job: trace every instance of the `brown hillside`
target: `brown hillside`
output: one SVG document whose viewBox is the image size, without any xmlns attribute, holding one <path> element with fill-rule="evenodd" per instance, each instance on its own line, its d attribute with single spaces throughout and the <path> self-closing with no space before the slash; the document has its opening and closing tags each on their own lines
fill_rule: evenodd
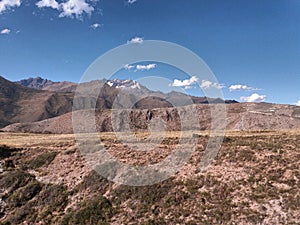
<svg viewBox="0 0 300 225">
<path fill-rule="evenodd" d="M 282 132 L 277 131 L 269 132 L 228 132 L 218 154 L 206 171 L 200 172 L 199 167 L 209 136 L 200 133 L 198 143 L 192 157 L 175 175 L 164 181 L 150 186 L 127 186 L 112 182 L 96 173 L 85 160 L 78 148 L 73 135 L 29 134 L 22 134 L 0 133 L 0 183 L 1 191 L 0 220 L 1 224 L 106 224 L 221 224 L 300 224 L 299 164 L 300 166 L 299 148 L 300 132 L 291 130 Z M 102 133 L 100 137 L 111 154 L 125 164 L 146 165 L 157 163 L 166 157 L 178 145 L 178 141 L 181 137 L 180 133 L 175 132 L 167 135 L 164 141 L 151 151 L 140 151 L 130 150 L 116 139 L 115 135 L 108 133 Z M 140 132 L 139 137 L 145 137 Z"/>
<path fill-rule="evenodd" d="M 288 105 L 271 104 L 263 103 L 240 103 L 236 104 L 226 104 L 227 112 L 227 130 L 273 130 L 296 129 L 300 129 L 300 107 Z M 140 109 L 124 110 L 130 113 L 130 125 L 133 130 L 147 130 L 149 126 L 149 117 L 147 120 L 147 115 L 151 112 L 152 118 L 162 118 L 166 123 L 168 130 L 180 130 L 180 118 L 176 109 L 177 108 L 160 108 L 151 110 L 145 109 Z M 19 123 L 10 125 L 2 129 L 3 131 L 45 133 L 72 133 L 72 112 L 58 117 L 33 123 Z M 98 110 L 96 113 L 97 129 L 102 132 L 105 131 L 109 132 L 113 130 L 111 122 L 112 112 L 117 111 L 103 110 Z M 201 130 L 206 130 L 210 129 L 210 106 L 205 104 L 195 106 L 198 112 L 199 121 Z M 75 117 L 80 118 L 79 123 L 83 123 L 82 127 L 86 127 L 83 125 L 93 123 L 90 121 L 93 111 L 84 110 L 75 112 Z M 120 117 L 117 117 L 114 121 L 120 129 L 124 126 Z M 182 112 L 190 112 L 192 106 L 186 106 L 180 108 Z M 193 129 L 194 124 L 190 124 L 187 128 Z M 83 128 L 82 132 L 87 132 L 89 131 Z"/>
<path fill-rule="evenodd" d="M 38 90 L 33 89 L 25 87 L 21 85 L 11 82 L 7 80 L 0 76 L 0 105 L 1 103 L 0 112 L 0 127 L 3 127 L 7 125 L 12 123 L 25 122 L 33 122 L 55 117 L 66 113 L 72 111 L 73 93 L 61 93 Z"/>
</svg>

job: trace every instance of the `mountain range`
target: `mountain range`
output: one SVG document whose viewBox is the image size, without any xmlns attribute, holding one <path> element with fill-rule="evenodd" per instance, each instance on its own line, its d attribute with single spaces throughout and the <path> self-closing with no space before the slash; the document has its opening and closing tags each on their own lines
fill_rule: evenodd
<svg viewBox="0 0 300 225">
<path fill-rule="evenodd" d="M 24 132 L 53 133 L 72 133 L 72 110 L 78 110 L 77 114 L 88 111 L 96 106 L 97 127 L 98 131 L 113 131 L 111 123 L 111 108 L 121 109 L 125 108 L 132 111 L 130 120 L 134 121 L 133 127 L 137 129 L 147 129 L 147 122 L 145 119 L 150 111 L 154 117 L 161 117 L 167 120 L 166 115 L 173 119 L 168 120 L 168 125 L 170 130 L 179 130 L 177 112 L 173 108 L 172 103 L 177 102 L 176 107 L 181 107 L 181 110 L 188 112 L 192 104 L 196 104 L 199 120 L 201 123 L 201 129 L 205 130 L 210 128 L 210 123 L 211 115 L 209 103 L 227 103 L 227 129 L 234 130 L 254 130 L 291 129 L 300 128 L 300 107 L 295 106 L 266 103 L 239 103 L 233 100 L 211 99 L 204 97 L 189 96 L 183 93 L 177 92 L 164 93 L 152 91 L 135 81 L 115 79 L 116 80 L 97 80 L 86 83 L 78 84 L 70 82 L 56 82 L 38 77 L 26 79 L 16 82 L 11 82 L 0 76 L 0 127 L 3 131 Z M 99 87 L 102 87 L 99 95 L 95 96 L 95 93 L 99 92 Z"/>
<path fill-rule="evenodd" d="M 72 110 L 72 103 L 74 94 L 66 92 L 64 93 L 55 92 L 39 90 L 34 89 L 26 87 L 16 83 L 11 82 L 7 80 L 0 76 L 0 127 L 3 127 L 9 124 L 20 122 L 32 122 L 50 118 L 64 114 Z"/>
<path fill-rule="evenodd" d="M 35 89 L 40 90 L 54 91 L 65 92 L 72 90 L 72 87 L 76 87 L 76 83 L 64 81 L 65 82 L 54 82 L 50 80 L 41 78 L 42 77 L 31 78 L 31 77 L 27 79 L 23 79 L 19 81 L 15 82 L 16 83 L 26 87 Z"/>
</svg>

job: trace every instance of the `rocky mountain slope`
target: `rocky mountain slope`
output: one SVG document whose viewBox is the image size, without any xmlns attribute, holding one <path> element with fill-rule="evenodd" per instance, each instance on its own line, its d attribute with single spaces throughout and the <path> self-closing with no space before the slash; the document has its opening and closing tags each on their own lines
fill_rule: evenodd
<svg viewBox="0 0 300 225">
<path fill-rule="evenodd" d="M 125 91 L 124 94 L 131 94 L 143 96 L 154 94 L 160 98 L 167 100 L 171 99 L 174 101 L 180 102 L 180 99 L 185 98 L 191 98 L 192 102 L 196 104 L 207 104 L 208 102 L 215 103 L 220 103 L 224 101 L 220 99 L 211 99 L 204 97 L 192 96 L 179 92 L 173 91 L 169 93 L 155 92 L 150 90 L 144 86 L 135 81 L 131 80 L 122 80 L 118 79 L 108 80 L 95 80 L 88 82 L 80 84 L 80 89 L 78 88 L 78 84 L 70 82 L 54 82 L 50 80 L 41 78 L 42 77 L 30 78 L 15 82 L 27 87 L 36 89 L 41 90 L 56 91 L 61 92 L 72 92 L 81 91 L 85 93 L 94 93 L 98 88 L 103 86 L 102 97 L 104 98 L 110 95 L 113 99 L 117 93 L 119 93 L 116 89 Z M 238 103 L 233 100 L 225 100 L 225 104 L 226 103 Z M 159 108 L 157 107 L 149 107 L 152 108 Z"/>
<path fill-rule="evenodd" d="M 226 104 L 226 116 L 227 130 L 273 130 L 296 129 L 300 129 L 300 107 L 288 105 L 284 105 L 264 103 L 240 103 L 236 104 Z M 163 119 L 168 131 L 177 131 L 182 129 L 180 125 L 181 123 L 177 108 L 180 109 L 181 113 L 187 113 L 191 111 L 192 107 L 196 107 L 197 111 L 201 130 L 209 130 L 211 125 L 211 113 L 210 106 L 206 104 L 199 104 L 201 105 L 187 106 L 176 108 L 158 108 L 150 110 L 146 109 L 139 109 L 125 110 L 126 114 L 130 115 L 130 126 L 132 130 L 144 131 L 148 131 L 151 120 L 158 118 Z M 3 131 L 16 132 L 52 133 L 73 133 L 72 118 L 72 113 L 68 113 L 57 117 L 33 123 L 18 123 L 10 125 L 2 129 Z M 116 110 L 97 110 L 95 115 L 97 130 L 101 132 L 113 132 L 112 120 L 121 130 L 124 125 L 119 117 L 111 117 L 116 113 L 123 112 Z M 85 127 L 84 124 L 92 124 L 93 111 L 75 111 L 75 117 L 80 119 L 76 123 L 83 123 L 81 127 Z M 193 127 L 193 123 L 188 126 L 191 130 Z M 88 132 L 85 128 L 80 132 Z M 151 118 L 147 117 L 151 114 Z"/>
<path fill-rule="evenodd" d="M 35 89 L 39 90 L 56 91 L 61 92 L 65 92 L 69 89 L 75 86 L 76 86 L 76 84 L 71 82 L 65 82 L 67 81 L 61 82 L 54 82 L 50 80 L 39 77 L 34 77 L 36 78 L 30 78 L 21 80 L 16 82 L 16 83 L 26 87 Z"/>
<path fill-rule="evenodd" d="M 108 81 L 99 80 L 81 84 L 78 86 L 65 87 L 71 92 L 52 92 L 33 89 L 29 88 L 13 83 L 1 78 L 0 83 L 0 94 L 2 106 L 0 110 L 1 116 L 0 127 L 5 127 L 3 131 L 22 132 L 59 133 L 72 133 L 72 105 L 75 91 L 77 91 L 76 106 L 80 109 L 87 109 L 76 113 L 78 114 L 82 113 L 82 117 L 86 116 L 87 111 L 97 105 L 96 118 L 98 131 L 112 131 L 111 114 L 107 109 L 116 108 L 131 108 L 132 129 L 148 130 L 149 121 L 146 120 L 149 110 L 154 118 L 161 118 L 167 122 L 169 130 L 180 130 L 179 121 L 176 109 L 172 108 L 172 102 L 176 102 L 184 110 L 188 111 L 192 103 L 196 103 L 201 129 L 205 130 L 210 128 L 210 107 L 207 102 L 220 103 L 225 102 L 220 99 L 208 99 L 205 97 L 198 97 L 188 96 L 184 93 L 172 92 L 165 94 L 161 92 L 153 92 L 141 85 L 133 81 L 114 80 Z M 300 128 L 300 111 L 299 107 L 286 105 L 280 105 L 264 103 L 237 103 L 235 104 L 226 104 L 227 108 L 227 129 L 232 130 L 262 130 L 291 129 Z M 98 98 L 93 96 L 102 85 Z M 224 101 L 227 103 L 234 103 L 234 101 Z"/>
<path fill-rule="evenodd" d="M 113 80 L 109 81 L 98 80 L 85 83 L 79 85 L 68 82 L 54 82 L 40 78 L 32 78 L 15 83 L 9 81 L 0 76 L 0 128 L 13 123 L 29 123 L 51 118 L 67 113 L 72 111 L 74 96 L 76 91 L 76 105 L 75 109 L 88 109 L 92 108 L 96 105 L 96 109 L 103 110 L 113 108 L 115 103 L 118 102 L 117 107 L 125 107 L 143 109 L 163 108 L 172 106 L 170 102 L 175 101 L 179 102 L 183 97 L 191 100 L 186 102 L 182 102 L 182 105 L 188 105 L 193 103 L 200 104 L 206 104 L 209 100 L 215 102 L 223 102 L 219 99 L 208 99 L 204 97 L 195 97 L 176 92 L 172 92 L 168 94 L 152 91 L 134 81 Z M 126 99 L 125 106 L 120 105 L 120 101 L 115 101 L 119 97 Z M 104 86 L 98 96 L 95 96 L 100 86 Z M 234 103 L 234 101 L 224 101 L 227 103 Z"/>
<path fill-rule="evenodd" d="M 32 122 L 54 117 L 64 114 L 71 111 L 72 107 L 73 95 L 72 93 L 60 93 L 31 89 L 18 84 L 16 84 L 7 80 L 0 76 L 0 127 L 3 127 L 9 124 L 19 122 Z"/>
<path fill-rule="evenodd" d="M 61 83 L 54 83 L 50 81 L 44 81 L 44 87 L 41 86 L 33 88 L 29 88 L 19 84 L 11 82 L 0 76 L 0 128 L 15 123 L 29 123 L 55 117 L 72 111 L 74 96 L 74 92 L 76 89 L 77 85 L 69 85 L 65 86 Z M 99 109 L 107 109 L 111 108 L 115 97 L 118 95 L 119 89 L 105 84 L 98 98 L 92 97 L 87 92 L 80 94 L 76 97 L 77 106 L 81 108 L 91 108 L 95 103 Z M 82 84 L 83 90 L 88 90 L 92 92 L 98 87 L 100 81 L 95 81 L 91 83 Z M 37 90 L 40 89 L 47 89 L 52 90 L 54 85 L 57 87 L 61 87 L 60 92 L 54 91 Z M 164 106 L 164 103 L 159 103 L 164 100 L 156 99 L 154 106 Z"/>
</svg>

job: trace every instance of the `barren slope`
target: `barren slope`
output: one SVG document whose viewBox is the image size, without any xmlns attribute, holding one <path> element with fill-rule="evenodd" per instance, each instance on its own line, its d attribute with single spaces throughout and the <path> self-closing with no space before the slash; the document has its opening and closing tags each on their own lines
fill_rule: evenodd
<svg viewBox="0 0 300 225">
<path fill-rule="evenodd" d="M 273 130 L 296 129 L 300 129 L 300 107 L 288 105 L 280 105 L 264 103 L 239 103 L 235 104 L 226 104 L 227 112 L 227 130 Z M 149 110 L 145 109 L 143 110 L 138 109 L 126 110 L 130 115 L 130 125 L 133 130 L 147 130 L 151 119 L 147 119 L 147 115 L 151 114 L 152 118 L 160 118 L 164 120 L 168 130 L 176 131 L 181 129 L 180 124 L 180 117 L 176 108 L 161 108 Z M 55 118 L 40 121 L 35 123 L 30 123 L 12 124 L 2 129 L 3 131 L 22 132 L 55 133 L 72 133 L 72 112 Z M 96 113 L 97 131 L 104 131 L 108 132 L 113 130 L 111 122 L 112 115 L 110 110 L 98 110 Z M 201 131 L 202 130 L 209 130 L 211 125 L 210 106 L 205 104 L 193 106 L 197 108 Z M 75 122 L 88 124 L 92 123 L 91 118 L 93 111 L 78 111 L 75 116 L 80 119 Z M 190 112 L 192 106 L 179 107 L 184 112 Z M 119 127 L 122 127 L 122 120 L 117 117 L 117 119 L 112 119 L 117 123 Z M 189 130 L 193 128 L 193 123 L 188 126 Z M 88 130 L 82 130 L 82 132 L 88 132 Z"/>
<path fill-rule="evenodd" d="M 140 187 L 133 187 L 112 183 L 94 172 L 85 162 L 76 146 L 72 135 L 53 135 L 0 133 L 0 185 L 1 189 L 0 221 L 12 224 L 117 224 L 254 224 L 299 224 L 300 192 L 299 188 L 300 176 L 299 170 L 300 160 L 299 144 L 300 136 L 299 131 L 286 131 L 284 132 L 229 132 L 226 137 L 219 153 L 209 168 L 203 172 L 199 172 L 199 164 L 207 143 L 208 136 L 200 133 L 199 141 L 197 147 L 188 163 L 175 175 L 169 179 L 155 185 Z M 101 138 L 108 150 L 118 159 L 124 163 L 145 165 L 159 162 L 167 156 L 178 143 L 179 133 L 167 135 L 164 141 L 151 151 L 138 151 L 130 150 L 115 139 L 115 135 L 107 133 L 102 133 Z"/>
<path fill-rule="evenodd" d="M 32 122 L 54 117 L 64 114 L 71 111 L 72 107 L 73 93 L 59 93 L 42 91 L 24 87 L 18 84 L 13 83 L 0 76 L 0 105 L 1 103 L 0 112 L 0 128 L 12 123 L 21 122 Z"/>
<path fill-rule="evenodd" d="M 163 108 L 172 106 L 170 102 L 178 102 L 182 105 L 189 105 L 193 103 L 202 104 L 207 104 L 209 100 L 216 103 L 223 101 L 219 99 L 208 99 L 205 97 L 195 97 L 176 92 L 172 92 L 168 94 L 150 91 L 145 87 L 133 81 L 114 80 L 110 81 L 98 80 L 92 81 L 78 85 L 68 82 L 53 82 L 49 80 L 40 78 L 32 78 L 20 81 L 19 84 L 11 82 L 0 76 L 0 128 L 13 123 L 22 123 L 21 127 L 27 127 L 32 122 L 38 121 L 55 117 L 67 113 L 71 111 L 74 100 L 73 98 L 76 91 L 76 104 L 75 109 L 88 109 L 93 108 L 96 104 L 96 108 L 100 110 L 109 109 L 114 107 L 146 109 Z M 59 118 L 54 121 L 61 121 L 61 123 L 69 123 L 63 119 Z M 27 130 L 35 132 L 35 128 L 26 128 Z M 45 125 L 52 127 L 54 125 L 42 123 Z M 224 101 L 227 103 L 234 103 L 234 101 Z M 103 130 L 109 130 L 109 127 L 104 127 Z M 48 132 L 48 130 L 41 128 L 38 132 L 42 129 Z M 66 131 L 60 131 L 56 129 L 60 133 Z M 100 92 L 99 88 L 103 86 Z M 119 103 L 116 99 L 120 99 Z M 69 126 L 66 130 L 70 130 Z M 185 98 L 189 101 L 184 101 Z"/>
</svg>

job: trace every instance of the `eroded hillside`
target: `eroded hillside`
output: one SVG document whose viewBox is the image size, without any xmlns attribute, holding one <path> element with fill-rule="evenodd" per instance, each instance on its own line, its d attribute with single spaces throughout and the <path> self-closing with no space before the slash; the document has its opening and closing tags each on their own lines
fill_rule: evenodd
<svg viewBox="0 0 300 225">
<path fill-rule="evenodd" d="M 68 113 L 57 117 L 33 123 L 18 123 L 10 125 L 1 130 L 3 131 L 14 132 L 54 133 L 74 133 L 73 127 L 75 122 L 77 126 L 83 129 L 77 129 L 76 132 L 89 132 L 88 127 L 84 124 L 92 124 L 95 117 L 96 127 L 99 132 L 109 132 L 114 131 L 117 126 L 121 131 L 125 124 L 129 124 L 132 129 L 143 131 L 148 130 L 152 119 L 160 119 L 164 121 L 167 130 L 172 131 L 178 131 L 182 129 L 181 125 L 186 123 L 187 130 L 193 129 L 195 125 L 194 121 L 197 120 L 196 130 L 209 130 L 211 127 L 211 116 L 213 107 L 223 109 L 224 111 L 219 118 L 215 115 L 218 124 L 226 123 L 226 130 L 273 130 L 296 129 L 300 129 L 300 107 L 298 106 L 263 103 L 237 103 L 233 104 L 227 104 L 221 107 L 216 104 L 209 105 L 207 104 L 191 105 L 179 107 L 167 108 L 143 109 L 132 109 L 96 110 L 96 113 L 92 110 L 80 110 L 73 113 Z M 178 114 L 187 114 L 191 112 L 196 112 L 188 117 L 185 116 L 185 121 L 182 120 L 183 117 Z M 72 117 L 77 119 L 72 121 Z"/>
<path fill-rule="evenodd" d="M 199 164 L 208 140 L 207 132 L 200 133 L 197 147 L 188 163 L 174 176 L 160 183 L 151 186 L 135 187 L 120 185 L 107 180 L 91 170 L 78 150 L 72 135 L 53 135 L 0 133 L 0 141 L 1 173 L 0 177 L 1 197 L 0 207 L 1 217 L 1 222 L 7 224 L 188 224 L 300 224 L 300 192 L 299 188 L 300 176 L 299 170 L 300 160 L 299 144 L 300 136 L 300 131 L 264 132 L 251 132 L 228 132 L 217 156 L 208 169 L 204 172 L 199 172 Z M 158 150 L 147 152 L 138 152 L 128 149 L 115 139 L 115 135 L 111 133 L 102 133 L 101 137 L 105 145 L 114 156 L 125 163 L 134 164 L 156 163 L 165 158 L 178 143 L 179 133 L 170 133 L 158 147 Z M 140 133 L 141 138 L 146 134 Z"/>
</svg>

